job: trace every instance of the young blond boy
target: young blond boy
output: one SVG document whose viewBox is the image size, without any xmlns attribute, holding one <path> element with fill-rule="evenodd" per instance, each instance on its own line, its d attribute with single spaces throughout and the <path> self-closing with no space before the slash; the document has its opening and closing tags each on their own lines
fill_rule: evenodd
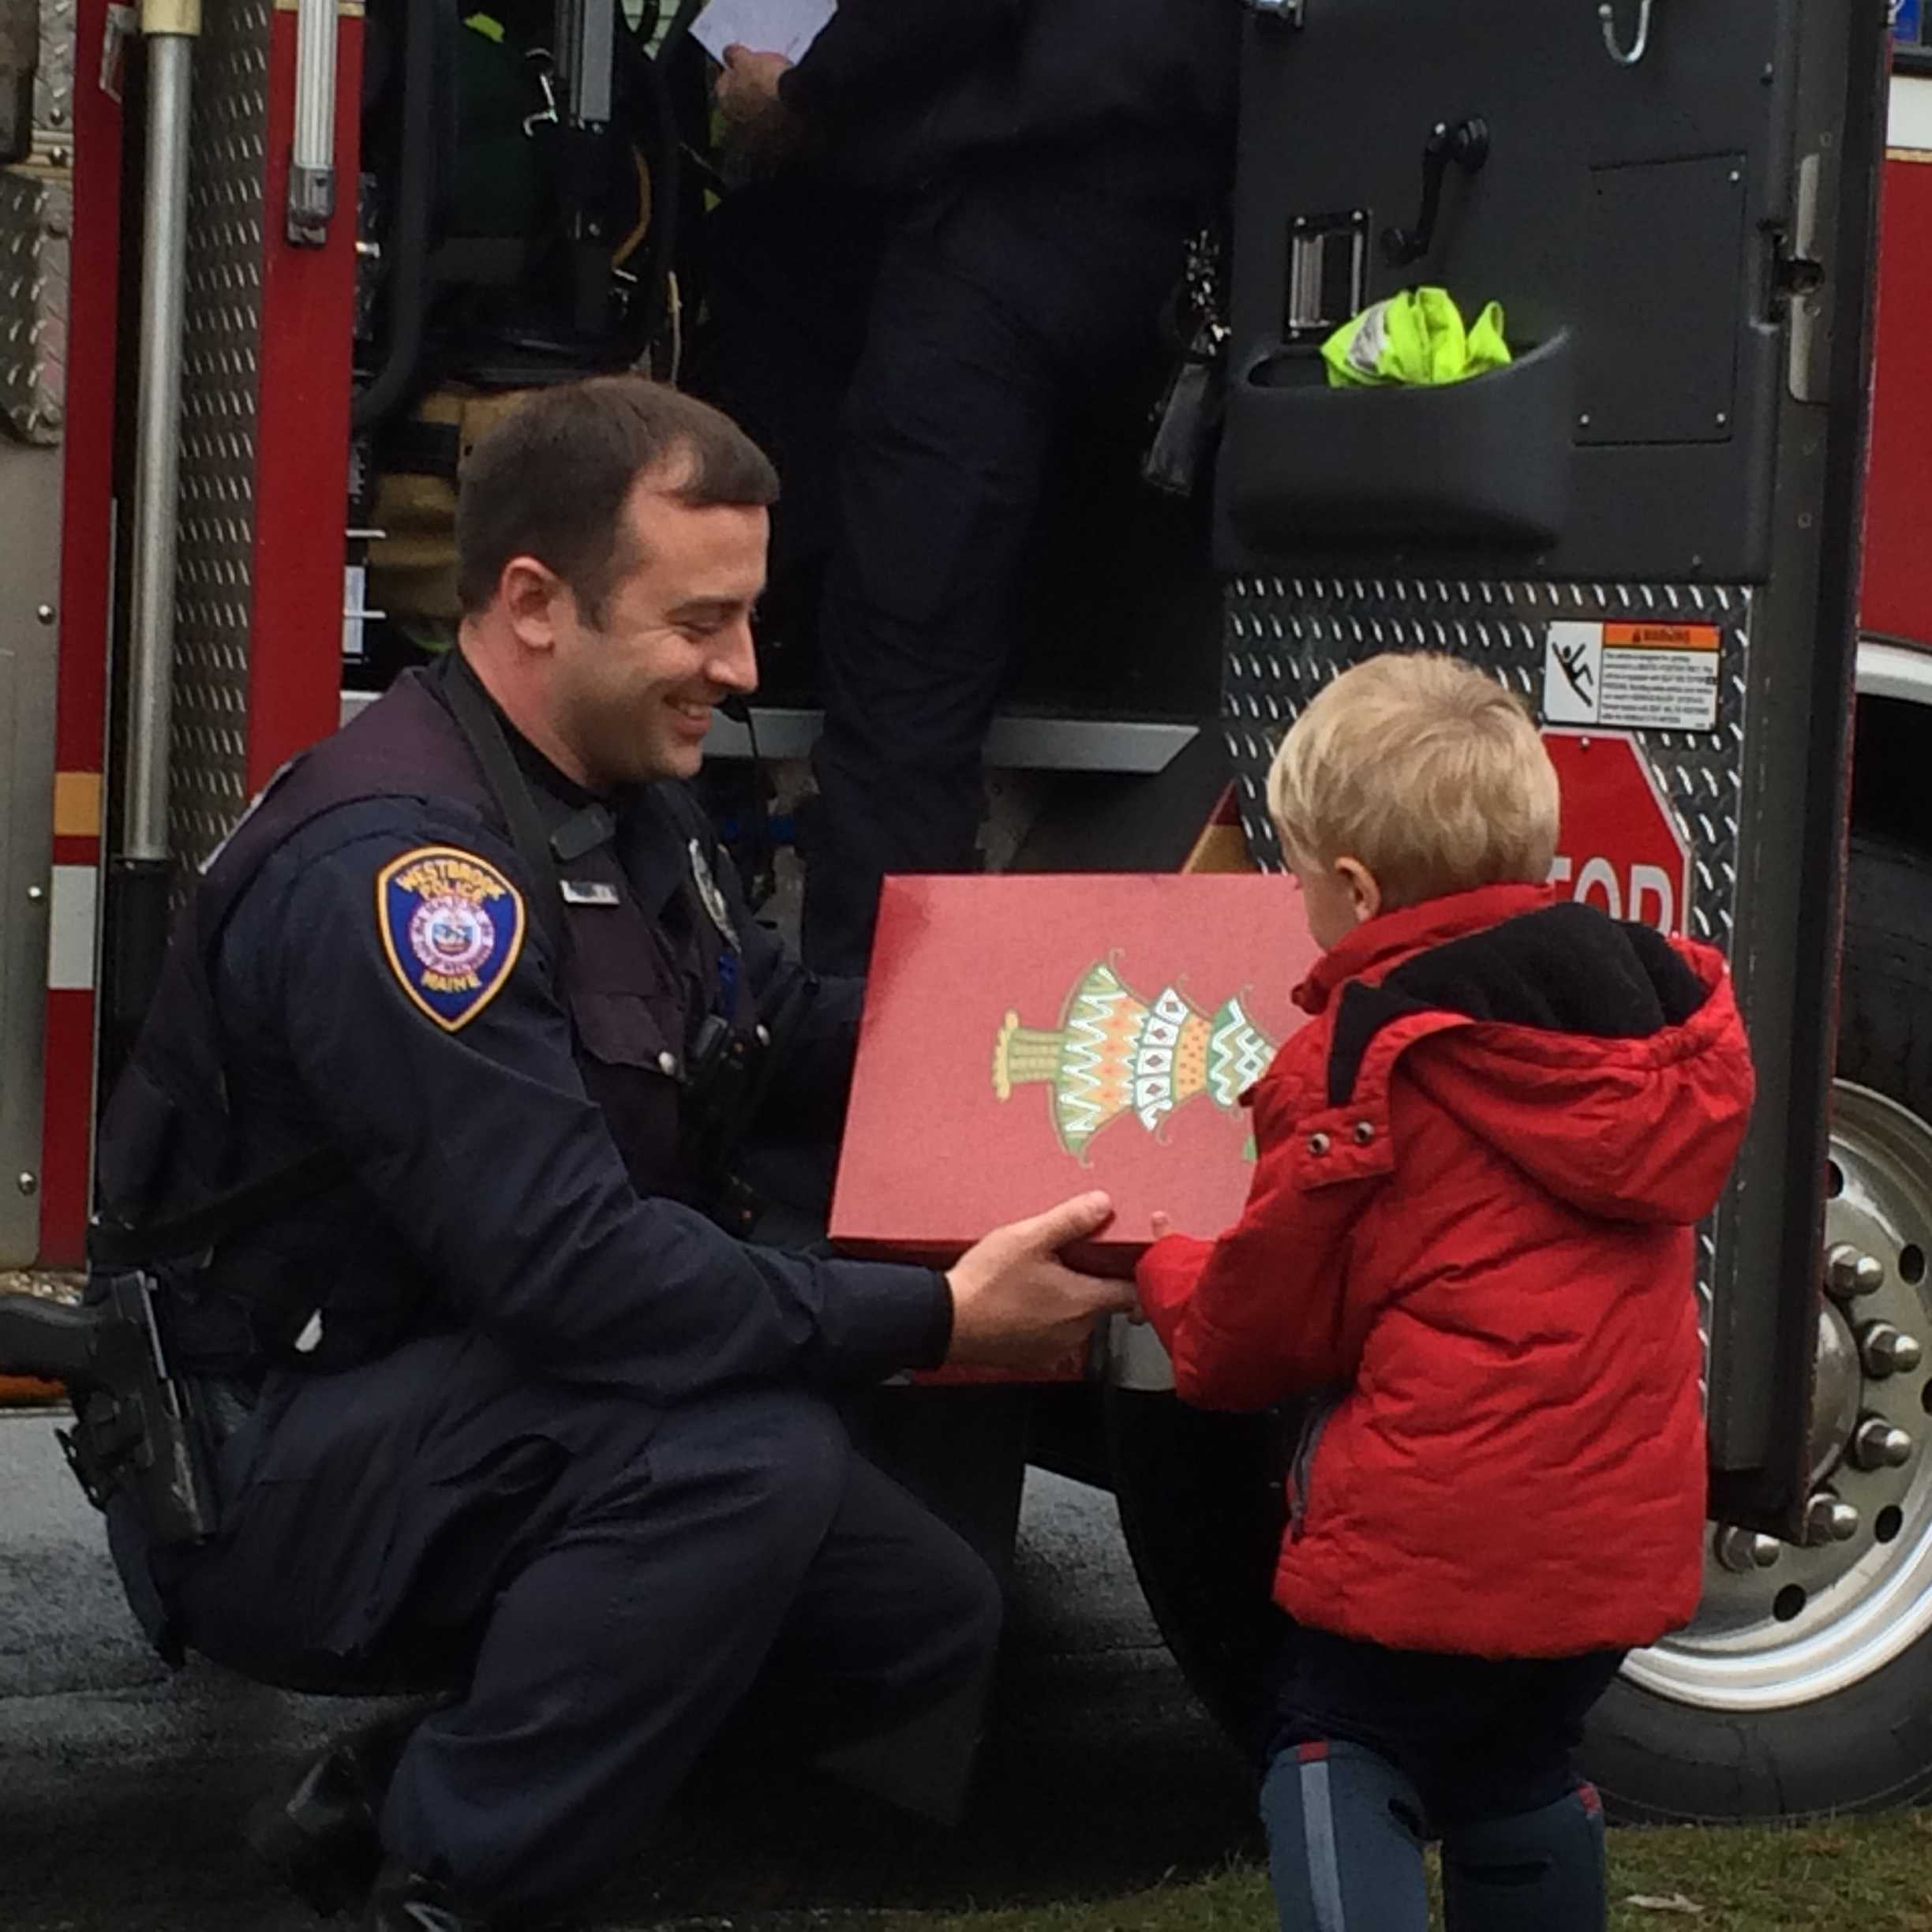
<svg viewBox="0 0 1932 1932">
<path fill-rule="evenodd" d="M 1315 698 L 1289 733 L 1269 776 L 1269 808 L 1324 955 L 1296 999 L 1313 1017 L 1251 1093 L 1259 1163 L 1241 1221 L 1214 1242 L 1167 1234 L 1144 1256 L 1138 1282 L 1185 1399 L 1211 1408 L 1255 1409 L 1315 1395 L 1294 1465 L 1273 1594 L 1297 1627 L 1282 1660 L 1262 1808 L 1283 1932 L 1425 1932 L 1422 1841 L 1440 1835 L 1451 1932 L 1592 1932 L 1604 1923 L 1601 1809 L 1569 1762 L 1585 1717 L 1631 1647 L 1650 1643 L 1692 1616 L 1701 1586 L 1705 1482 L 1692 1230 L 1716 1204 L 1743 1134 L 1754 1087 L 1748 1049 L 1720 955 L 1559 899 L 1548 886 L 1560 805 L 1556 775 L 1526 710 L 1492 679 L 1444 657 L 1383 656 L 1350 669 Z"/>
</svg>

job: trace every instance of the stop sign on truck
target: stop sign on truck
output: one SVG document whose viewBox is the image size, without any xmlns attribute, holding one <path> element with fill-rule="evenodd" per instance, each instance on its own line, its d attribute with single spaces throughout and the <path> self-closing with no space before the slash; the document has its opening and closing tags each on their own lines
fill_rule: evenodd
<svg viewBox="0 0 1932 1932">
<path fill-rule="evenodd" d="M 1579 901 L 1594 904 L 1613 918 L 1652 925 L 1668 934 L 1683 931 L 1690 893 L 1690 844 L 1642 754 L 1628 734 L 1598 730 L 1576 732 L 1550 728 L 1543 736 L 1562 788 L 1562 813 L 1552 882 Z"/>
</svg>

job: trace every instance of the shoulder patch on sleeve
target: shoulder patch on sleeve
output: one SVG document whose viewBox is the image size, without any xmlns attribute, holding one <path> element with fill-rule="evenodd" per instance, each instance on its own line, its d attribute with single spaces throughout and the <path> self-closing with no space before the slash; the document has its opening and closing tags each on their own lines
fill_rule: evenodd
<svg viewBox="0 0 1932 1932">
<path fill-rule="evenodd" d="M 522 896 L 498 869 L 474 854 L 455 847 L 437 845 L 414 848 L 383 868 L 376 881 L 376 911 L 385 954 L 397 979 L 414 1003 L 446 1032 L 457 1032 L 485 1009 L 507 981 L 522 945 L 527 922 Z"/>
</svg>

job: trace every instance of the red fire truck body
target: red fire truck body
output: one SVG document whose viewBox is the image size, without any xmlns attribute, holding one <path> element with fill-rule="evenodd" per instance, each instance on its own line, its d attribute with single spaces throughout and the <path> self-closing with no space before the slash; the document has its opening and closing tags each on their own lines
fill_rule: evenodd
<svg viewBox="0 0 1932 1932">
<path fill-rule="evenodd" d="M 130 9 L 78 0 L 41 9 L 43 50 L 31 149 L 1 173 L 27 216 L 13 227 L 12 302 L 36 350 L 0 393 L 16 447 L 0 469 L 0 534 L 16 605 L 0 636 L 27 668 L 0 690 L 0 721 L 16 751 L 0 799 L 0 875 L 17 939 L 0 962 L 0 1267 L 75 1267 L 83 1259 L 105 1005 L 125 938 L 111 915 L 124 883 L 156 859 L 133 838 L 123 778 L 155 718 L 114 699 L 154 549 L 133 521 L 130 424 L 144 386 L 129 241 L 141 215 L 122 102 Z M 172 449 L 180 570 L 173 597 L 167 854 L 187 863 L 204 858 L 279 766 L 333 728 L 340 716 L 345 619 L 362 610 L 357 533 L 345 530 L 360 264 L 357 193 L 364 9 L 348 0 L 335 21 L 328 99 L 317 107 L 316 0 L 240 0 L 209 8 L 195 47 L 180 402 Z M 1907 801 L 1932 739 L 1932 546 L 1921 526 L 1932 472 L 1932 77 L 1895 77 L 1885 203 L 1860 651 L 1854 837 L 1932 866 L 1932 837 L 1917 829 Z M 1823 1709 L 1856 1728 L 1887 1667 L 1912 1661 L 1932 1713 L 1932 1634 L 1914 1612 L 1889 1640 L 1867 1604 L 1824 1626 L 1801 1655 L 1746 1634 L 1784 1616 L 1792 1585 L 1743 1530 L 1719 1530 L 1712 1574 L 1719 1582 L 1763 1567 L 1765 1603 L 1739 1608 L 1718 1634 L 1634 1670 L 1635 1709 L 1609 1747 L 1622 1795 L 1637 1809 L 1739 1813 L 1875 1803 L 1932 1787 L 1932 1740 L 1861 1780 L 1828 1753 L 1811 1774 L 1715 1788 L 1645 1771 L 1754 1713 L 1796 1733 Z M 1932 1496 L 1920 1498 L 1907 1472 L 1877 1519 L 1881 1544 L 1932 1537 Z M 320 112 L 335 183 L 334 218 L 320 223 L 294 209 L 313 153 Z M 1923 1277 L 1924 1252 L 1908 1230 L 1893 1241 L 1908 1286 Z M 1799 1596 L 1855 1589 L 1848 1571 L 1812 1569 Z M 1859 1067 L 1858 1090 L 1882 1083 L 1896 1110 L 1914 1105 L 1915 1089 Z M 1854 1363 L 1848 1429 L 1863 1414 Z"/>
<path fill-rule="evenodd" d="M 1932 472 L 1932 355 L 1922 323 L 1927 301 L 1932 300 L 1932 77 L 1900 74 L 1893 80 L 1879 281 L 1876 401 L 1872 427 L 1862 627 L 1866 635 L 1920 650 L 1932 648 L 1932 547 L 1925 541 L 1925 506 Z"/>
<path fill-rule="evenodd" d="M 185 481 L 182 515 L 230 523 L 231 543 L 203 582 L 183 585 L 183 629 L 192 665 L 197 646 L 215 655 L 223 591 L 245 585 L 253 609 L 246 664 L 208 663 L 185 681 L 181 726 L 231 740 L 219 778 L 227 795 L 189 803 L 215 838 L 224 803 L 231 818 L 283 761 L 335 727 L 340 701 L 344 533 L 340 507 L 349 456 L 349 363 L 357 245 L 353 220 L 337 220 L 322 247 L 296 246 L 256 212 L 286 204 L 296 86 L 298 15 L 275 7 L 268 22 L 264 127 L 222 161 L 235 211 L 227 223 L 213 211 L 217 247 L 260 251 L 256 275 L 222 258 L 189 264 L 189 277 L 233 278 L 260 310 L 229 316 L 234 343 L 183 386 L 182 445 L 210 447 L 205 477 Z M 117 530 L 129 507 L 125 481 L 117 476 L 117 412 L 129 402 L 123 305 L 123 107 L 113 73 L 128 58 L 103 0 L 77 0 L 69 170 L 73 212 L 60 511 L 58 643 L 43 1072 L 44 1110 L 38 1162 L 21 1165 L 14 1187 L 39 1214 L 36 1238 L 9 1237 L 0 1264 L 73 1267 L 83 1256 L 95 1104 L 99 971 L 105 934 L 109 697 Z M 342 21 L 335 137 L 343 179 L 355 180 L 360 9 Z M 195 134 L 207 152 L 223 133 L 203 123 Z M 238 380 L 221 380 L 231 359 L 245 365 Z"/>
<path fill-rule="evenodd" d="M 37 1163 L 21 1170 L 14 1185 L 38 1214 L 32 1237 L 10 1232 L 0 1264 L 77 1266 L 84 1245 L 92 1127 L 110 639 L 117 395 L 121 388 L 122 107 L 104 89 L 76 87 L 71 160 L 73 219 L 58 608 L 58 666 L 51 817 L 49 974 L 42 1026 L 45 1095 Z M 343 534 L 330 492 L 349 462 L 348 339 L 356 270 L 354 230 L 339 221 L 323 248 L 298 248 L 271 229 L 264 234 L 256 414 L 230 487 L 253 492 L 252 530 L 231 564 L 252 586 L 253 617 L 245 686 L 223 694 L 240 710 L 223 722 L 245 739 L 238 806 L 287 758 L 335 727 L 339 714 Z M 1932 487 L 1932 350 L 1923 321 L 1932 308 L 1932 77 L 1895 77 L 1886 178 L 1862 620 L 1861 692 L 1919 705 L 1932 704 L 1932 551 L 1923 521 Z M 294 113 L 296 17 L 284 8 L 275 12 L 268 83 L 270 129 L 286 129 Z M 343 175 L 353 176 L 360 21 L 344 20 L 335 129 Z M 264 207 L 286 200 L 289 148 L 271 137 L 262 155 Z M 99 45 L 107 8 L 100 0 L 77 0 L 79 43 Z"/>
</svg>

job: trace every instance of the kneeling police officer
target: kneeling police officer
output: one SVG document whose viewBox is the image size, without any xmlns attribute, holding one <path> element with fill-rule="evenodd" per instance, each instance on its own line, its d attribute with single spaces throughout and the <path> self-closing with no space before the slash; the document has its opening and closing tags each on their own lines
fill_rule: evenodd
<svg viewBox="0 0 1932 1932">
<path fill-rule="evenodd" d="M 103 1256 L 144 1266 L 173 1360 L 213 1450 L 214 1534 L 174 1537 L 123 1492 L 109 1511 L 111 1538 L 130 1593 L 155 1637 L 276 1684 L 326 1692 L 444 1682 L 461 1687 L 412 1728 L 325 1760 L 271 1832 L 272 1849 L 320 1903 L 346 1904 L 374 1874 L 375 1927 L 527 1926 L 609 1871 L 735 1712 L 781 1711 L 790 1733 L 830 1745 L 931 1709 L 983 1677 L 998 1619 L 994 1582 L 967 1546 L 852 1450 L 835 1406 L 840 1389 L 943 1361 L 1017 1366 L 1062 1355 L 1126 1294 L 1054 1259 L 1109 1212 L 1095 1195 L 990 1236 L 949 1273 L 789 1254 L 749 1243 L 723 1161 L 749 1127 L 836 1132 L 856 1026 L 858 985 L 812 981 L 749 916 L 728 863 L 685 794 L 715 706 L 754 686 L 749 617 L 763 582 L 772 468 L 722 415 L 662 387 L 620 376 L 545 391 L 491 432 L 467 463 L 459 516 L 461 645 L 284 772 L 203 874 L 103 1136 Z"/>
</svg>

